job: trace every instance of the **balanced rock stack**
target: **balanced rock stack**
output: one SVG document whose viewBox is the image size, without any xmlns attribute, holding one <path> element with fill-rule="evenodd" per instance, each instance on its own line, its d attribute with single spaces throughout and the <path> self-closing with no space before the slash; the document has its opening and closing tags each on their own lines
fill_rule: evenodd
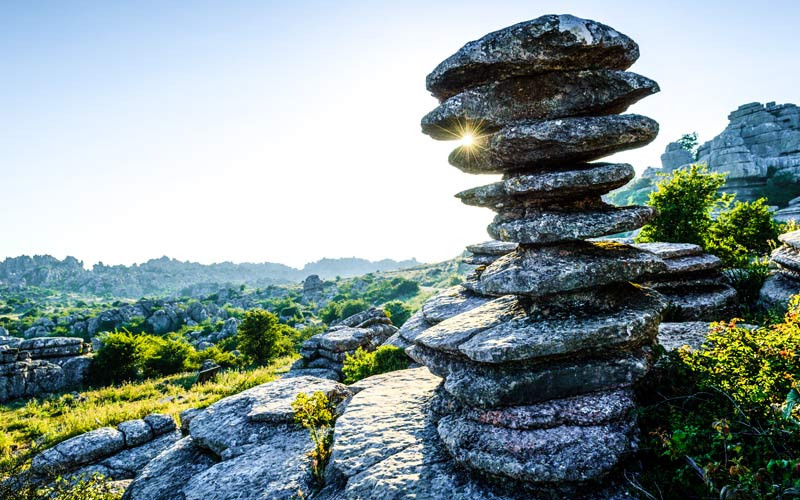
<svg viewBox="0 0 800 500">
<path fill-rule="evenodd" d="M 630 284 L 642 276 L 663 271 L 665 264 L 655 254 L 618 243 L 583 240 L 637 229 L 654 214 L 645 206 L 614 207 L 603 203 L 600 196 L 632 180 L 635 170 L 628 164 L 587 163 L 613 153 L 645 145 L 657 136 L 657 122 L 637 114 L 618 115 L 639 99 L 659 91 L 656 82 L 625 71 L 639 56 L 638 46 L 630 38 L 603 24 L 566 15 L 548 15 L 494 32 L 467 44 L 428 75 L 427 87 L 442 103 L 422 120 L 423 131 L 435 139 L 472 138 L 451 153 L 449 163 L 470 174 L 503 174 L 502 180 L 458 194 L 463 203 L 491 208 L 498 214 L 487 230 L 494 239 L 518 245 L 517 249 L 493 261 L 464 285 L 464 289 L 484 302 L 418 333 L 407 353 L 442 378 L 451 411 L 438 422 L 438 435 L 455 461 L 480 475 L 537 491 L 577 493 L 603 480 L 634 447 L 636 439 L 631 385 L 647 373 L 664 303 L 658 293 Z"/>
<path fill-rule="evenodd" d="M 694 244 L 657 242 L 633 245 L 640 249 L 652 252 L 662 258 L 667 266 L 665 271 L 645 278 L 642 284 L 663 294 L 672 310 L 671 321 L 718 321 L 728 319 L 735 312 L 738 298 L 736 290 L 726 283 L 720 271 L 722 264 L 719 258 L 710 254 L 705 254 L 700 246 Z"/>
<path fill-rule="evenodd" d="M 354 354 L 358 347 L 370 352 L 375 350 L 397 332 L 397 328 L 393 324 L 382 308 L 372 308 L 365 311 L 346 318 L 323 333 L 313 336 L 302 344 L 300 352 L 302 358 L 292 366 L 290 372 L 291 376 L 313 376 L 335 380 L 341 380 L 343 362 L 346 356 Z"/>
<path fill-rule="evenodd" d="M 766 280 L 760 292 L 760 299 L 763 304 L 768 307 L 786 308 L 790 298 L 800 292 L 800 230 L 779 235 L 779 240 L 783 244 L 772 252 L 771 262 L 775 270 Z"/>
</svg>

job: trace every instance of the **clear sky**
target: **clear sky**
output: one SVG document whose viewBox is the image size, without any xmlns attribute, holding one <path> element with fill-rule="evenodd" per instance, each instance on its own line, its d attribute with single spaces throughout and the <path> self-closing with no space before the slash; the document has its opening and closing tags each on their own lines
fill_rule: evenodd
<svg viewBox="0 0 800 500">
<path fill-rule="evenodd" d="M 484 240 L 492 212 L 463 205 L 451 195 L 465 188 L 490 182 L 494 178 L 465 175 L 446 163 L 454 144 L 433 141 L 419 132 L 419 119 L 437 104 L 423 86 L 426 74 L 463 44 L 502 27 L 549 13 L 568 13 L 606 23 L 639 42 L 642 57 L 631 69 L 657 81 L 663 90 L 630 109 L 661 122 L 660 137 L 648 147 L 616 156 L 641 168 L 657 164 L 667 142 L 696 129 L 704 142 L 725 128 L 727 114 L 741 104 L 754 101 L 798 102 L 800 1 L 782 1 L 448 1 L 349 2 L 345 1 L 127 1 L 3 1 L 0 6 L 0 257 L 30 254 L 74 255 L 86 263 L 127 264 L 165 255 L 205 263 L 224 261 L 279 262 L 297 266 L 323 257 L 406 258 L 434 261 L 453 257 L 467 244 Z"/>
</svg>

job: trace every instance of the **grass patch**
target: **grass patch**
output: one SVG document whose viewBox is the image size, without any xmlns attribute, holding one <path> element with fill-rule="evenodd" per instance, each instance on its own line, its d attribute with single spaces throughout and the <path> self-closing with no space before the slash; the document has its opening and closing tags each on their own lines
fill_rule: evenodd
<svg viewBox="0 0 800 500">
<path fill-rule="evenodd" d="M 152 413 L 164 413 L 173 415 L 177 421 L 179 412 L 191 408 L 204 408 L 223 398 L 272 380 L 287 370 L 296 356 L 280 358 L 267 366 L 248 370 L 234 370 L 220 373 L 213 381 L 195 385 L 196 373 L 186 373 L 84 391 L 77 397 L 70 393 L 0 405 L 0 472 L 18 467 L 40 451 L 71 437 L 105 426 L 113 426 L 127 420 L 141 418 Z"/>
</svg>

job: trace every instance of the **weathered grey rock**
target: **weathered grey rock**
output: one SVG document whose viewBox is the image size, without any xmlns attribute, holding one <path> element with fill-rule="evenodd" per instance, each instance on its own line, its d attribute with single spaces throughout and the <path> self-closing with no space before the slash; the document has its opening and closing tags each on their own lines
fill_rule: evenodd
<svg viewBox="0 0 800 500">
<path fill-rule="evenodd" d="M 313 492 L 310 475 L 310 458 L 306 455 L 313 450 L 313 443 L 304 429 L 296 429 L 268 437 L 262 444 L 228 460 L 224 460 L 193 476 L 188 480 L 181 490 L 187 500 L 254 500 L 308 498 Z"/>
<path fill-rule="evenodd" d="M 609 207 L 599 210 L 585 210 L 578 212 L 572 212 L 541 210 L 529 210 L 525 218 L 505 220 L 500 215 L 487 228 L 488 234 L 500 240 L 518 242 L 522 244 L 542 244 L 581 239 L 595 238 L 632 230 L 640 227 L 652 218 L 655 212 L 651 207 L 638 206 L 622 207 Z"/>
<path fill-rule="evenodd" d="M 644 97 L 658 92 L 658 86 L 654 81 L 633 73 L 604 69 L 570 72 L 552 72 L 494 82 L 464 91 L 446 100 L 422 119 L 422 131 L 437 140 L 457 140 L 466 130 L 479 134 L 496 130 L 516 121 L 535 119 L 550 119 L 582 115 L 605 115 L 622 113 L 632 104 Z"/>
<path fill-rule="evenodd" d="M 284 375 L 283 378 L 294 378 L 307 376 L 336 381 L 341 381 L 341 377 L 337 371 L 321 368 L 303 368 L 299 369 L 295 369 L 291 370 Z"/>
<path fill-rule="evenodd" d="M 703 253 L 703 249 L 698 245 L 686 243 L 651 242 L 653 243 L 643 243 L 631 245 L 637 248 L 651 252 L 657 255 L 663 259 L 670 259 L 679 257 L 696 256 Z"/>
<path fill-rule="evenodd" d="M 148 463 L 126 491 L 123 499 L 128 500 L 185 500 L 187 496 L 182 492 L 183 487 L 189 479 L 213 466 L 217 461 L 212 454 L 198 446 L 191 437 L 186 437 L 176 443 Z"/>
<path fill-rule="evenodd" d="M 456 461 L 470 468 L 486 474 L 524 481 L 530 484 L 577 483 L 602 479 L 618 464 L 624 454 L 632 450 L 634 426 L 631 422 L 584 427 L 580 426 L 565 426 L 548 429 L 518 430 L 478 423 L 455 415 L 447 415 L 440 420 L 438 430 L 443 442 Z"/>
<path fill-rule="evenodd" d="M 120 423 L 117 427 L 118 431 L 122 432 L 124 439 L 124 443 L 126 447 L 135 447 L 152 440 L 154 436 L 153 429 L 142 419 L 137 419 Z"/>
<path fill-rule="evenodd" d="M 196 416 L 200 414 L 203 410 L 196 408 L 191 408 L 181 412 L 179 415 L 179 419 L 181 424 L 180 427 L 181 432 L 185 435 L 189 433 L 189 428 L 191 420 Z"/>
<path fill-rule="evenodd" d="M 575 315 L 559 314 L 532 319 L 526 307 L 517 304 L 514 310 L 517 314 L 484 315 L 481 307 L 451 319 L 426 331 L 415 341 L 419 344 L 437 350 L 462 354 L 474 361 L 488 363 L 500 363 L 550 358 L 607 348 L 620 348 L 650 343 L 657 333 L 657 327 L 664 304 L 656 293 L 641 292 L 628 295 L 628 304 L 608 311 L 576 311 Z M 467 339 L 462 329 L 473 333 Z M 510 300 L 507 305 L 514 307 Z"/>
<path fill-rule="evenodd" d="M 138 446 L 124 450 L 108 458 L 101 460 L 98 464 L 90 467 L 100 467 L 106 470 L 105 476 L 115 480 L 128 479 L 132 479 L 152 460 L 158 455 L 169 448 L 182 438 L 179 432 L 170 432 Z M 72 475 L 80 475 L 84 473 L 85 469 L 80 469 Z"/>
<path fill-rule="evenodd" d="M 786 309 L 790 299 L 795 295 L 800 293 L 800 282 L 788 277 L 781 273 L 776 273 L 769 276 L 765 281 L 760 291 L 759 300 L 766 307 L 774 307 Z"/>
<path fill-rule="evenodd" d="M 478 244 L 469 245 L 465 248 L 470 252 L 477 255 L 486 255 L 501 256 L 511 252 L 517 248 L 517 244 L 512 242 L 506 242 L 495 240 L 491 240 Z"/>
<path fill-rule="evenodd" d="M 560 199 L 580 199 L 603 194 L 628 182 L 634 175 L 633 167 L 627 164 L 618 164 L 598 163 L 581 165 L 574 169 L 521 175 L 513 175 L 500 182 L 463 191 L 455 195 L 468 205 L 481 206 L 500 211 L 505 208 L 527 204 L 533 205 L 542 204 L 550 204 Z"/>
<path fill-rule="evenodd" d="M 711 254 L 702 254 L 700 255 L 692 255 L 665 259 L 666 269 L 660 275 L 674 275 L 698 272 L 712 271 L 719 270 L 722 265 L 721 260 L 717 257 Z"/>
<path fill-rule="evenodd" d="M 658 133 L 658 123 L 644 116 L 630 114 L 593 117 L 578 117 L 553 120 L 521 122 L 505 127 L 497 132 L 479 140 L 477 145 L 461 145 L 450 154 L 449 162 L 466 173 L 501 173 L 517 171 L 522 169 L 543 168 L 566 164 L 572 164 L 595 160 L 614 153 L 643 146 L 652 141 Z"/>
<path fill-rule="evenodd" d="M 694 350 L 698 350 L 705 341 L 709 330 L 710 322 L 693 321 L 691 322 L 664 322 L 659 325 L 659 333 L 658 337 L 659 343 L 668 351 L 677 350 L 685 345 Z"/>
<path fill-rule="evenodd" d="M 776 263 L 796 273 L 800 273 L 800 250 L 790 246 L 785 245 L 775 249 L 771 254 L 771 260 Z"/>
<path fill-rule="evenodd" d="M 84 344 L 82 338 L 58 337 L 45 337 L 43 338 L 33 338 L 22 341 L 18 346 L 20 350 L 30 351 L 32 359 L 37 359 L 57 357 L 74 356 L 83 354 L 85 350 Z"/>
<path fill-rule="evenodd" d="M 62 442 L 34 457 L 31 464 L 31 470 L 36 474 L 47 474 L 62 471 L 68 471 L 80 466 L 114 454 L 124 449 L 125 445 L 123 433 L 111 427 L 103 427 L 72 438 Z"/>
<path fill-rule="evenodd" d="M 545 429 L 566 426 L 590 426 L 618 421 L 628 418 L 635 407 L 632 390 L 625 390 L 591 393 L 567 398 L 550 400 L 532 405 L 501 408 L 484 409 L 464 407 L 457 412 L 460 417 L 484 424 L 516 430 Z"/>
<path fill-rule="evenodd" d="M 422 306 L 423 315 L 426 322 L 432 324 L 437 324 L 444 320 L 480 306 L 490 301 L 491 298 L 477 295 L 464 287 L 463 285 L 457 285 L 441 292 L 430 299 Z"/>
<path fill-rule="evenodd" d="M 468 406 L 487 408 L 505 406 L 524 405 L 591 392 L 610 390 L 630 386 L 646 374 L 649 367 L 650 353 L 647 349 L 608 354 L 604 357 L 583 357 L 578 364 L 575 359 L 544 363 L 514 363 L 498 364 L 478 363 L 418 345 L 405 351 L 415 360 L 426 365 L 433 373 L 445 379 L 444 388 L 459 401 Z"/>
<path fill-rule="evenodd" d="M 425 319 L 422 309 L 420 309 L 409 318 L 398 331 L 397 336 L 401 339 L 407 342 L 412 342 L 424 331 L 432 325 Z"/>
<path fill-rule="evenodd" d="M 263 442 L 277 432 L 274 426 L 263 425 L 263 422 L 280 423 L 292 422 L 293 416 L 291 403 L 299 392 L 311 393 L 321 391 L 333 396 L 339 394 L 344 398 L 349 394 L 345 386 L 330 380 L 307 377 L 296 378 L 286 378 L 260 385 L 214 403 L 192 419 L 189 427 L 191 435 L 198 445 L 220 455 L 230 448 L 238 448 Z"/>
<path fill-rule="evenodd" d="M 154 435 L 158 435 L 173 431 L 177 428 L 176 422 L 170 415 L 164 414 L 158 414 L 154 413 L 144 417 L 144 421 L 151 427 Z"/>
<path fill-rule="evenodd" d="M 489 82 L 550 71 L 561 71 L 591 69 L 627 69 L 639 56 L 638 46 L 629 38 L 602 24 L 568 15 L 548 15 L 514 25 L 491 33 L 478 40 L 468 43 L 453 55 L 438 65 L 426 80 L 428 90 L 440 99 L 452 96 L 464 89 Z"/>
<path fill-rule="evenodd" d="M 23 341 L 20 337 L 9 336 L 7 330 L 3 329 L 2 331 L 3 335 L 0 335 L 0 345 L 7 346 L 11 348 L 18 348 Z"/>
<path fill-rule="evenodd" d="M 684 148 L 680 143 L 672 142 L 667 145 L 665 152 L 660 157 L 663 169 L 666 171 L 671 171 L 683 166 L 695 162 L 691 152 Z"/>
<path fill-rule="evenodd" d="M 652 254 L 629 246 L 611 242 L 603 243 L 576 242 L 557 246 L 537 247 L 521 247 L 516 251 L 499 259 L 484 270 L 475 286 L 475 291 L 488 295 L 501 295 L 512 294 L 538 296 L 554 293 L 595 287 L 617 282 L 635 281 L 638 276 L 656 273 L 664 269 L 664 262 Z"/>
<path fill-rule="evenodd" d="M 676 317 L 683 321 L 715 321 L 728 320 L 735 313 L 738 302 L 737 291 L 728 285 L 718 285 L 720 286 L 676 291 L 663 289 L 659 291 L 665 298 L 672 310 L 671 315 L 674 321 Z"/>
</svg>

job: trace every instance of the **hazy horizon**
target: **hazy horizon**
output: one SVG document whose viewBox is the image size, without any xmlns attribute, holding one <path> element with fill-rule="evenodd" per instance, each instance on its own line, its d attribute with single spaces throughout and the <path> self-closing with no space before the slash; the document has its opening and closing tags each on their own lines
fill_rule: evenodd
<svg viewBox="0 0 800 500">
<path fill-rule="evenodd" d="M 446 162 L 453 143 L 433 141 L 419 131 L 419 120 L 438 103 L 425 89 L 425 76 L 440 62 L 468 42 L 494 30 L 545 14 L 568 13 L 605 23 L 635 39 L 642 55 L 631 70 L 658 81 L 662 91 L 629 109 L 660 122 L 660 136 L 648 147 L 615 155 L 613 159 L 632 163 L 638 171 L 657 164 L 666 144 L 687 132 L 698 131 L 701 144 L 724 130 L 729 112 L 748 102 L 798 102 L 795 29 L 800 18 L 800 4 L 785 0 L 743 4 L 726 2 L 597 2 L 585 1 L 430 2 L 412 1 L 375 5 L 364 2 L 193 2 L 7 2 L 0 22 L 0 176 L 4 208 L 0 217 L 0 259 L 26 254 L 72 255 L 85 263 L 132 264 L 163 256 L 191 262 L 275 262 L 297 268 L 324 258 L 349 257 L 437 262 L 459 255 L 465 245 L 488 239 L 485 229 L 493 212 L 460 204 L 454 193 L 495 179 L 464 174 Z"/>
</svg>

